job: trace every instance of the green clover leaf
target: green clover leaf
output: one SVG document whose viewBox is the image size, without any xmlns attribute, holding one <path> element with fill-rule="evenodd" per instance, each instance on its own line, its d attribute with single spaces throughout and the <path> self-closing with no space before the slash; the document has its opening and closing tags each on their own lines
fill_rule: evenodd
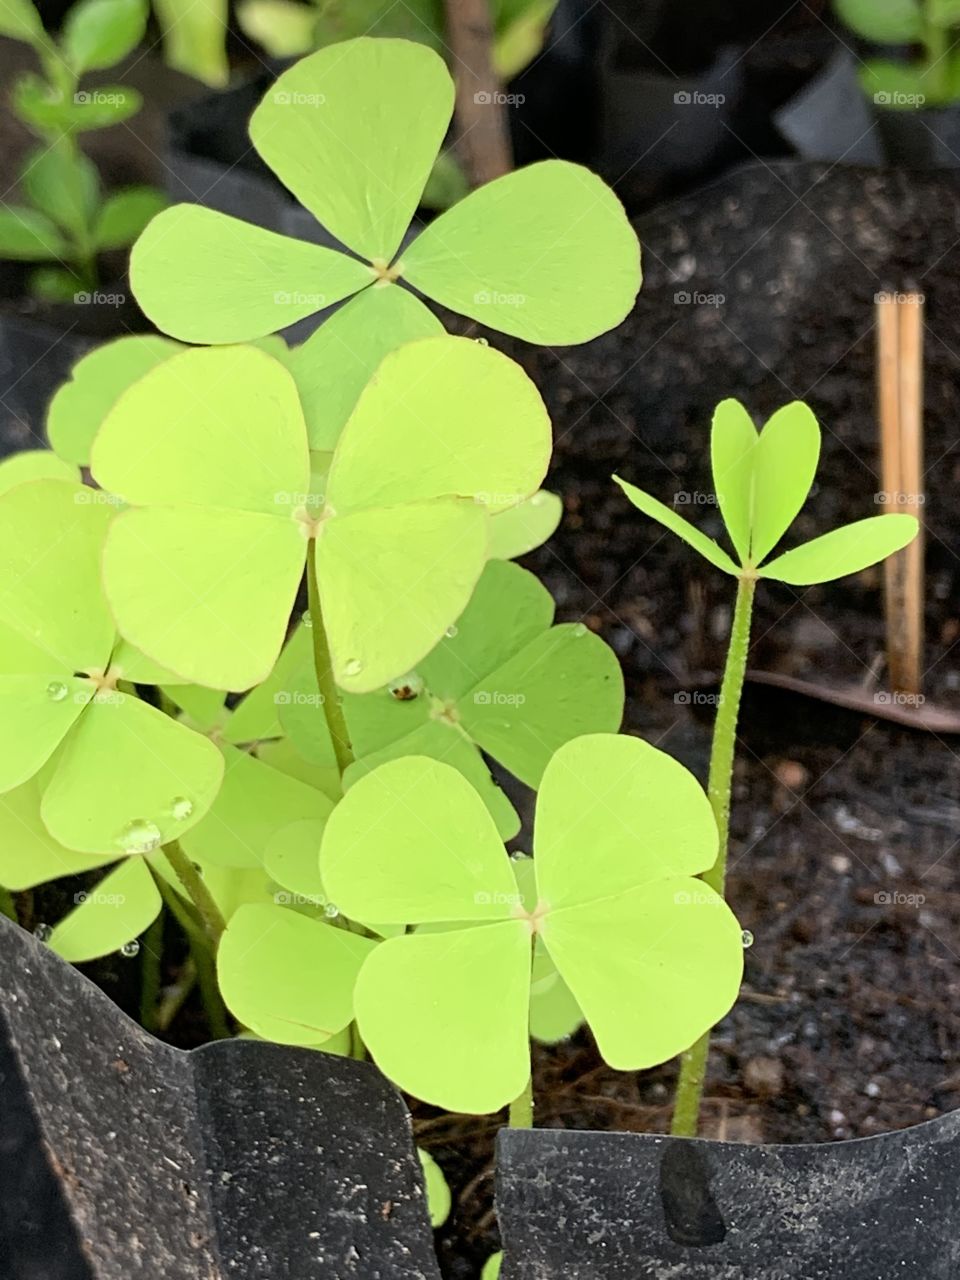
<svg viewBox="0 0 960 1280">
<path fill-rule="evenodd" d="M 112 511 L 93 491 L 67 481 L 38 480 L 16 486 L 0 497 L 0 691 L 4 728 L 0 741 L 0 791 L 9 792 L 44 770 L 41 812 L 44 825 L 58 843 L 82 853 L 142 854 L 183 834 L 209 810 L 220 784 L 224 766 L 213 745 L 123 690 L 122 684 L 153 681 L 158 669 L 118 638 L 100 583 L 100 555 Z"/>
<path fill-rule="evenodd" d="M 80 483 L 80 474 L 78 468 L 46 449 L 20 451 L 0 462 L 0 494 L 28 481 L 44 479 L 58 479 Z"/>
<path fill-rule="evenodd" d="M 472 193 L 432 222 L 397 259 L 398 253 L 446 133 L 453 107 L 454 84 L 440 56 L 424 46 L 400 40 L 363 38 L 342 42 L 306 57 L 280 76 L 252 116 L 249 133 L 255 149 L 284 185 L 356 258 L 332 249 L 288 238 L 199 206 L 179 204 L 157 215 L 132 249 L 131 284 L 144 311 L 163 332 L 197 344 L 240 342 L 272 333 L 360 291 L 372 291 L 371 307 L 386 300 L 398 278 L 445 306 L 513 336 L 548 344 L 581 343 L 618 324 L 631 309 L 640 283 L 639 246 L 618 199 L 599 177 L 566 161 L 546 161 L 505 176 Z"/>
<path fill-rule="evenodd" d="M 482 1113 L 497 1110 L 518 1096 L 528 1082 L 532 941 L 539 937 L 596 1038 L 602 1057 L 617 1069 L 633 1070 L 659 1063 L 687 1048 L 733 1006 L 743 970 L 741 930 L 726 904 L 695 876 L 714 863 L 718 837 L 710 806 L 699 784 L 679 763 L 637 738 L 594 734 L 567 743 L 545 770 L 537 806 L 534 870 L 537 905 L 527 908 L 491 817 L 467 780 L 446 765 L 415 756 L 388 763 L 353 786 L 329 818 L 320 857 L 325 889 L 345 913 L 413 924 L 443 923 L 453 927 L 389 938 L 365 959 L 353 998 L 359 1029 L 376 1063 L 401 1088 L 448 1110 Z"/>
<path fill-rule="evenodd" d="M 349 692 L 375 689 L 421 660 L 465 608 L 487 558 L 490 515 L 533 494 L 546 469 L 550 448 L 550 423 L 538 391 L 518 366 L 488 346 L 444 335 L 409 343 L 389 354 L 361 396 L 334 452 L 324 496 L 313 490 L 306 429 L 295 383 L 281 363 L 253 348 L 231 347 L 186 351 L 150 371 L 120 397 L 95 439 L 91 464 L 98 483 L 132 505 L 112 523 L 104 553 L 105 590 L 124 636 L 183 680 L 220 689 L 246 689 L 268 677 L 279 653 L 312 538 L 316 539 L 317 579 L 337 683 Z"/>
<path fill-rule="evenodd" d="M 546 542 L 558 528 L 563 512 L 563 504 L 559 496 L 546 490 L 540 490 L 525 501 L 494 516 L 491 521 L 491 537 L 489 554 L 492 559 L 510 560 L 528 553 Z"/>
<path fill-rule="evenodd" d="M 814 480 L 820 453 L 820 428 L 810 408 L 797 400 L 776 411 L 759 433 L 743 405 L 729 398 L 718 405 L 713 418 L 711 449 L 715 490 L 724 522 L 739 560 L 739 565 L 718 544 L 668 506 L 618 477 L 614 477 L 633 505 L 683 539 L 712 564 L 733 576 L 750 575 L 802 586 L 823 583 L 855 573 L 902 549 L 917 535 L 918 521 L 911 515 L 896 513 L 867 518 L 818 537 L 805 545 L 767 560 L 804 505 Z"/>
</svg>

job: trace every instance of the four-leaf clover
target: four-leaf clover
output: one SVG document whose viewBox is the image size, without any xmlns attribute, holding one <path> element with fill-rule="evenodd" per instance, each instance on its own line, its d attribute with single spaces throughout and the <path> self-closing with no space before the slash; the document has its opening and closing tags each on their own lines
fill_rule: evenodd
<svg viewBox="0 0 960 1280">
<path fill-rule="evenodd" d="M 351 918 L 372 918 L 412 925 L 449 925 L 384 940 L 365 960 L 353 996 L 358 1027 L 375 1061 L 392 1081 L 416 1096 L 450 1110 L 481 1113 L 497 1110 L 521 1094 L 530 1075 L 529 1016 L 533 941 L 539 936 L 590 1025 L 604 1059 L 617 1070 L 648 1068 L 684 1050 L 731 1008 L 739 987 L 743 965 L 741 928 L 725 903 L 695 876 L 713 864 L 719 837 L 705 792 L 681 764 L 636 737 L 591 734 L 562 746 L 546 769 L 538 798 L 533 860 L 538 901 L 526 907 L 492 819 L 472 786 L 451 767 L 417 756 L 387 763 L 351 788 L 329 818 L 321 851 L 321 871 L 328 895 Z"/>
<path fill-rule="evenodd" d="M 639 246 L 618 199 L 598 177 L 580 166 L 552 159 L 515 172 L 481 187 L 436 219 L 397 257 L 450 121 L 454 99 L 453 80 L 439 55 L 421 45 L 400 40 L 361 38 L 336 44 L 301 60 L 280 77 L 250 118 L 250 134 L 255 150 L 286 187 L 350 253 L 285 237 L 197 205 L 179 204 L 157 216 L 133 247 L 130 278 L 140 306 L 161 330 L 191 343 L 243 342 L 272 333 L 360 291 L 370 289 L 372 308 L 400 279 L 442 305 L 508 334 L 544 344 L 581 343 L 617 325 L 630 310 L 640 284 Z"/>
</svg>

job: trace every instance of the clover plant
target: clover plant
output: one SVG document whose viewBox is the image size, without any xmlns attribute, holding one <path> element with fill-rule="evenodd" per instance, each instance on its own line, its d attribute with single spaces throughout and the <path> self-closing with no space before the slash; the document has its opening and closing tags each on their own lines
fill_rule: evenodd
<svg viewBox="0 0 960 1280">
<path fill-rule="evenodd" d="M 617 199 L 599 178 L 580 166 L 558 160 L 534 164 L 481 187 L 441 215 L 403 248 L 404 239 L 451 117 L 455 86 L 440 57 L 426 47 L 404 41 L 360 38 L 324 49 L 296 63 L 278 79 L 251 117 L 250 134 L 255 150 L 281 181 L 349 252 L 285 237 L 209 209 L 181 203 L 158 215 L 139 239 L 132 254 L 131 278 L 140 306 L 162 331 L 188 342 L 216 344 L 246 341 L 272 333 L 354 294 L 362 295 L 364 316 L 374 316 L 401 280 L 440 304 L 510 335 L 550 344 L 583 342 L 620 322 L 631 308 L 641 279 L 637 240 Z M 410 309 L 426 309 L 411 297 Z"/>
<path fill-rule="evenodd" d="M 908 46 L 918 48 L 921 55 L 910 61 L 887 58 L 870 58 L 860 67 L 859 78 L 863 89 L 878 105 L 890 109 L 912 109 L 926 105 L 934 107 L 948 105 L 960 99 L 960 54 L 956 46 L 960 23 L 960 3 L 956 0 L 835 0 L 835 8 L 842 21 L 855 33 L 874 44 L 890 46 L 895 50 Z"/>
<path fill-rule="evenodd" d="M 738 585 L 730 641 L 716 715 L 708 788 L 720 833 L 719 856 L 702 878 L 718 895 L 724 891 L 736 725 L 748 654 L 753 600 L 757 581 L 767 579 L 798 587 L 824 583 L 861 571 L 903 548 L 917 535 L 918 523 L 912 515 L 894 513 L 869 517 L 834 530 L 770 558 L 808 498 L 815 477 L 821 446 L 820 428 L 812 411 L 802 402 L 792 402 L 774 413 L 759 433 L 744 405 L 730 398 L 716 407 L 711 436 L 712 469 L 717 500 L 736 559 L 708 536 L 669 507 L 628 482 L 614 477 L 635 507 L 686 541 L 709 563 L 736 578 Z M 672 1131 L 688 1135 L 696 1132 L 709 1043 L 709 1033 L 683 1055 Z"/>
<path fill-rule="evenodd" d="M 97 257 L 105 251 L 127 248 L 167 201 L 161 192 L 149 186 L 129 186 L 104 197 L 95 165 L 80 148 L 76 135 L 126 121 L 140 109 L 141 99 L 135 90 L 115 84 L 80 90 L 81 79 L 86 73 L 111 68 L 141 43 L 148 17 L 144 0 L 78 0 L 66 15 L 58 42 L 49 37 L 31 0 L 0 0 L 0 33 L 28 44 L 35 50 L 43 74 L 25 73 L 13 85 L 11 104 L 16 115 L 41 141 L 28 156 L 18 176 L 26 204 L 0 204 L 0 257 L 49 265 L 36 269 L 31 276 L 32 292 L 50 298 L 83 300 L 98 284 Z"/>
</svg>

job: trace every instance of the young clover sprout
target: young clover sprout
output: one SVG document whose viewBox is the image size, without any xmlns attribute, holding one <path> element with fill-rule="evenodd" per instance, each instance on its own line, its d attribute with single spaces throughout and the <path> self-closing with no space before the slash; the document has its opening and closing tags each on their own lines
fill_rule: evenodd
<svg viewBox="0 0 960 1280">
<path fill-rule="evenodd" d="M 721 896 L 724 890 L 736 727 L 748 653 L 754 592 L 758 579 L 770 579 L 798 587 L 824 583 L 861 571 L 903 548 L 916 536 L 918 525 L 913 515 L 894 513 L 871 517 L 834 530 L 769 560 L 808 497 L 817 469 L 821 441 L 820 428 L 810 408 L 795 401 L 776 411 L 759 434 L 745 407 L 731 398 L 717 406 L 713 419 L 711 441 L 712 468 L 717 501 L 739 564 L 719 545 L 669 507 L 618 477 L 614 477 L 634 506 L 682 538 L 713 565 L 737 579 L 738 587 L 730 640 L 715 721 L 708 787 L 720 834 L 719 855 L 702 879 Z M 709 1032 L 683 1056 L 672 1132 L 688 1136 L 696 1133 L 709 1044 Z"/>
<path fill-rule="evenodd" d="M 487 566 L 464 613 L 417 668 L 372 694 L 345 694 L 342 707 L 356 762 L 347 769 L 343 782 L 348 787 L 385 761 L 408 755 L 431 756 L 459 769 L 484 799 L 505 841 L 519 833 L 520 821 L 510 801 L 493 780 L 480 753 L 484 752 L 529 786 L 536 787 L 552 754 L 564 743 L 584 733 L 617 731 L 622 716 L 624 693 L 620 666 L 612 650 L 582 624 L 553 625 L 554 601 L 534 576 L 513 563 L 494 561 Z M 303 756 L 320 764 L 330 761 L 331 746 L 324 716 L 317 713 L 319 690 L 313 663 L 304 659 L 277 710 L 279 722 Z"/>
<path fill-rule="evenodd" d="M 591 734 L 563 745 L 546 768 L 537 803 L 533 869 L 536 894 L 525 899 L 491 817 L 474 789 L 455 769 L 420 756 L 387 763 L 352 786 L 328 820 L 321 853 L 321 872 L 327 893 L 349 917 L 387 920 L 418 929 L 377 943 L 362 960 L 353 998 L 359 1031 L 375 1062 L 394 1083 L 424 1100 L 454 1111 L 486 1114 L 511 1103 L 513 1123 L 530 1123 L 529 1017 L 534 943 L 539 939 L 572 993 L 608 1064 L 629 1071 L 659 1063 L 686 1048 L 728 1011 L 737 996 L 743 965 L 741 928 L 722 899 L 694 877 L 714 863 L 718 833 L 708 800 L 693 776 L 676 761 L 635 737 Z"/>
<path fill-rule="evenodd" d="M 79 0 L 67 13 L 58 44 L 48 35 L 32 0 L 0 0 L 0 34 L 30 45 L 36 53 L 44 75 L 23 74 L 14 85 L 12 103 L 14 112 L 42 142 L 29 156 L 18 177 L 28 205 L 0 205 L 0 258 L 61 265 L 35 270 L 30 286 L 37 295 L 63 300 L 96 287 L 98 253 L 128 247 L 167 202 L 162 192 L 147 186 L 127 187 L 103 199 L 96 167 L 79 148 L 75 135 L 121 122 L 139 111 L 141 98 L 134 90 L 114 85 L 79 91 L 80 78 L 87 72 L 107 69 L 119 62 L 143 40 L 147 17 L 145 0 Z"/>
<path fill-rule="evenodd" d="M 133 684 L 167 678 L 168 674 L 118 636 L 100 582 L 100 556 L 113 509 L 92 491 L 67 480 L 39 479 L 16 485 L 0 496 L 0 708 L 4 730 L 0 742 L 0 787 L 5 821 L 22 820 L 37 861 L 36 867 L 14 866 L 11 888 L 42 867 L 63 874 L 171 846 L 206 814 L 220 785 L 224 764 L 214 745 L 135 697 Z M 141 923 L 157 902 L 147 871 L 120 868 L 129 911 L 114 912 L 114 929 L 129 930 L 134 914 Z M 82 946 L 75 933 L 73 952 Z"/>
<path fill-rule="evenodd" d="M 156 217 L 134 247 L 130 266 L 133 290 L 144 311 L 162 331 L 189 342 L 217 344 L 248 341 L 277 331 L 365 289 L 364 314 L 372 314 L 395 290 L 389 286 L 400 280 L 442 305 L 513 336 L 548 344 L 581 343 L 618 324 L 630 310 L 640 284 L 639 246 L 618 199 L 600 179 L 580 165 L 548 160 L 481 186 L 435 220 L 399 253 L 452 115 L 455 85 L 440 56 L 424 46 L 400 40 L 359 38 L 324 49 L 300 61 L 280 77 L 253 114 L 249 127 L 253 145 L 268 167 L 349 253 L 288 238 L 196 205 L 178 204 Z M 408 309 L 426 311 L 414 298 Z"/>
<path fill-rule="evenodd" d="M 348 691 L 372 691 L 416 665 L 463 612 L 487 559 L 490 515 L 533 494 L 545 472 L 550 450 L 550 424 L 538 391 L 518 366 L 487 346 L 445 335 L 408 344 L 389 355 L 362 395 L 337 444 L 322 492 L 312 474 L 307 435 L 294 380 L 278 361 L 254 348 L 232 347 L 187 351 L 156 367 L 122 395 L 93 442 L 92 467 L 97 482 L 132 505 L 112 523 L 104 553 L 105 591 L 124 635 L 182 679 L 221 689 L 245 689 L 267 678 L 278 654 L 307 559 L 315 637 L 323 673 Z"/>
<path fill-rule="evenodd" d="M 896 61 L 891 58 L 871 58 L 860 62 L 859 79 L 864 90 L 879 106 L 897 110 L 944 106 L 960 100 L 960 57 L 956 49 L 957 33 L 960 28 L 960 7 L 955 0 L 835 0 L 835 7 L 841 20 L 858 35 L 874 44 L 890 46 L 895 53 L 906 47 L 922 49 L 922 56 L 911 62 Z"/>
</svg>

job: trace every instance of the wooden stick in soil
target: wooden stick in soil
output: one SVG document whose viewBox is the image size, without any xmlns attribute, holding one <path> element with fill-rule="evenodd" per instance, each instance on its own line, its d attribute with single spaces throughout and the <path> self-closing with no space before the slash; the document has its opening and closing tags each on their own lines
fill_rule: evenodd
<svg viewBox="0 0 960 1280">
<path fill-rule="evenodd" d="M 921 295 L 881 294 L 877 302 L 877 377 L 883 499 L 886 510 L 919 515 L 924 501 L 923 484 L 923 300 Z M 895 693 L 915 698 L 921 694 L 924 638 L 924 549 L 922 531 L 908 547 L 886 560 L 884 567 L 888 682 Z"/>
<path fill-rule="evenodd" d="M 494 32 L 489 0 L 445 0 L 447 42 L 451 52 L 456 86 L 456 120 L 458 131 L 458 150 L 471 187 L 477 187 L 509 172 L 513 168 L 507 116 L 501 86 L 493 66 Z"/>
</svg>

